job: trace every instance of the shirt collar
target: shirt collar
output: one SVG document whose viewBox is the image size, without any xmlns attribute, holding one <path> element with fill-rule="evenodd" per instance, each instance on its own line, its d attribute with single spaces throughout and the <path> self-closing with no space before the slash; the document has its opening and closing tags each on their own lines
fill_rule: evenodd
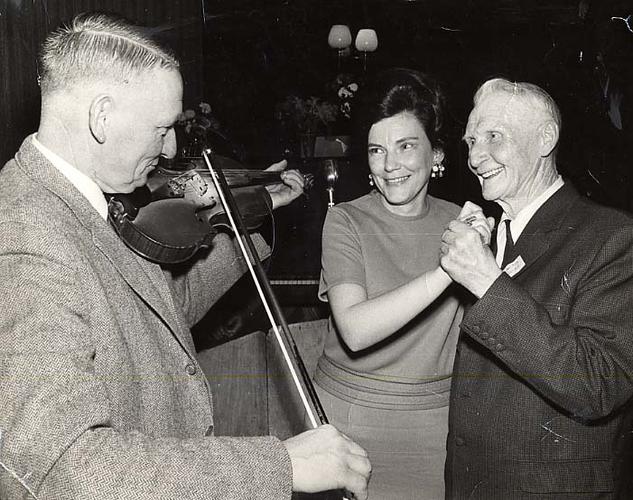
<svg viewBox="0 0 633 500">
<path fill-rule="evenodd" d="M 59 156 L 45 146 L 33 135 L 32 140 L 35 147 L 50 161 L 52 165 L 70 181 L 97 211 L 104 220 L 107 220 L 108 212 L 107 202 L 103 193 L 97 184 L 90 178 Z"/>
<path fill-rule="evenodd" d="M 531 219 L 534 215 L 549 198 L 565 184 L 561 176 L 559 175 L 552 185 L 549 186 L 543 193 L 533 200 L 519 212 L 515 218 L 511 220 L 510 227 L 513 239 L 516 242 Z M 505 220 L 511 218 L 504 212 L 501 217 L 499 225 Z"/>
<path fill-rule="evenodd" d="M 545 202 L 559 189 L 563 186 L 564 182 L 560 174 L 552 185 L 520 211 L 515 218 L 510 221 L 510 231 L 515 244 L 532 217 Z M 500 229 L 503 225 L 505 220 L 510 218 L 504 211 L 499 222 L 496 237 L 497 248 L 496 257 L 497 263 L 500 267 L 504 259 L 506 239 L 506 231 Z"/>
</svg>

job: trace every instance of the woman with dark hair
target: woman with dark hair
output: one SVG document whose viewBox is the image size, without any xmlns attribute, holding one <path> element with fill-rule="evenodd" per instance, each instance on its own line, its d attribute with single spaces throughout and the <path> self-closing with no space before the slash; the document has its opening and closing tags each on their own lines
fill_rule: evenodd
<svg viewBox="0 0 633 500">
<path fill-rule="evenodd" d="M 337 205 L 328 211 L 323 231 L 322 268 L 319 297 L 330 304 L 332 315 L 323 353 L 319 360 L 315 376 L 317 391 L 330 421 L 368 451 L 373 466 L 369 494 L 371 499 L 438 499 L 444 497 L 443 475 L 451 373 L 462 310 L 450 278 L 439 266 L 440 238 L 448 223 L 458 217 L 465 217 L 489 238 L 489 227 L 481 212 L 470 213 L 449 202 L 427 195 L 429 180 L 443 170 L 443 98 L 437 85 L 426 75 L 409 69 L 399 68 L 384 71 L 363 87 L 354 110 L 358 133 L 355 139 L 366 146 L 372 192 L 354 200 Z"/>
</svg>

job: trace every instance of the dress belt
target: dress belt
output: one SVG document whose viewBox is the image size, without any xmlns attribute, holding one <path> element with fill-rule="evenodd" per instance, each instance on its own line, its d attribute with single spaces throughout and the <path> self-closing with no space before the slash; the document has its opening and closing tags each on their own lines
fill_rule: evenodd
<svg viewBox="0 0 633 500">
<path fill-rule="evenodd" d="M 362 406 L 384 409 L 407 410 L 419 410 L 443 407 L 448 405 L 450 393 L 451 376 L 439 378 L 435 377 L 429 381 L 417 382 L 404 382 L 388 380 L 387 376 L 371 375 L 345 368 L 322 355 L 318 362 L 314 377 L 315 383 L 325 390 L 345 401 Z"/>
</svg>

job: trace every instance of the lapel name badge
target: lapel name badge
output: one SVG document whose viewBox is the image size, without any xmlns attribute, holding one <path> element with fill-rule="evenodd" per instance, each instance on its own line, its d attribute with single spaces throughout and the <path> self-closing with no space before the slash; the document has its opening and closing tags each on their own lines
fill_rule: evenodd
<svg viewBox="0 0 633 500">
<path fill-rule="evenodd" d="M 524 266 L 525 268 L 525 263 L 521 256 L 518 256 L 517 258 L 506 266 L 503 271 L 511 277 L 515 276 Z"/>
</svg>

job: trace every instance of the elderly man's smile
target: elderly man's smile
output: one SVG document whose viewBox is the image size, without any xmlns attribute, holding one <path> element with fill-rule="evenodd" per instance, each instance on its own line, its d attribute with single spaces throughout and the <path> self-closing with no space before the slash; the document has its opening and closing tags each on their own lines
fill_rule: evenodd
<svg viewBox="0 0 633 500">
<path fill-rule="evenodd" d="M 498 167 L 500 168 L 493 169 L 485 172 L 479 173 L 477 174 L 484 179 L 488 179 L 494 177 L 495 177 L 504 170 L 504 167 Z"/>
</svg>

